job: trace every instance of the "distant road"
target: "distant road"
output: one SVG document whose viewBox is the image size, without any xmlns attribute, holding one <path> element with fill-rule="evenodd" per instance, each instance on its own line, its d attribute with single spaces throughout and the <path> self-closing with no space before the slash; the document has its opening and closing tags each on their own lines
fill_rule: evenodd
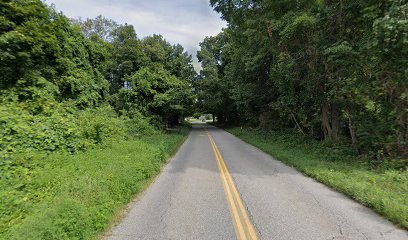
<svg viewBox="0 0 408 240">
<path fill-rule="evenodd" d="M 268 155 L 223 130 L 204 124 L 194 124 L 190 136 L 157 179 L 133 206 L 124 220 L 112 229 L 107 238 L 111 240 L 150 239 L 253 239 L 288 240 L 370 239 L 377 240 L 391 239 L 399 240 L 408 239 L 408 233 L 404 230 L 399 229 L 369 209 L 355 202 L 272 158 Z"/>
</svg>

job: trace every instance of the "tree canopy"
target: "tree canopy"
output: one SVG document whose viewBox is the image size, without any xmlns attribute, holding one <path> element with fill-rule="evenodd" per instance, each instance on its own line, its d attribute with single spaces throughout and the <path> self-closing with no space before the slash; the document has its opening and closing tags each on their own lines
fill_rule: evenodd
<svg viewBox="0 0 408 240">
<path fill-rule="evenodd" d="M 408 156 L 408 71 L 408 43 L 407 0 L 392 1 L 388 0 L 376 1 L 307 1 L 289 0 L 281 1 L 259 0 L 211 0 L 211 4 L 228 23 L 228 27 L 216 36 L 207 38 L 202 42 L 198 57 L 202 65 L 197 91 L 203 109 L 218 116 L 219 120 L 237 124 L 243 124 L 268 128 L 292 128 L 304 134 L 315 138 L 338 142 L 348 142 L 356 152 L 372 154 L 378 156 L 393 154 Z"/>
</svg>

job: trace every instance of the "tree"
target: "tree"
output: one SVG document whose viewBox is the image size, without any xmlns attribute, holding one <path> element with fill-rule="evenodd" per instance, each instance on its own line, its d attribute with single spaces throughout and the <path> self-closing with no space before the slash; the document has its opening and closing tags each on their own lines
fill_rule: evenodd
<svg viewBox="0 0 408 240">
<path fill-rule="evenodd" d="M 96 36 L 106 42 L 112 42 L 114 39 L 113 33 L 116 31 L 119 26 L 119 24 L 112 20 L 106 18 L 101 15 L 99 15 L 94 19 L 90 19 L 82 20 L 81 18 L 77 19 L 71 19 L 71 22 L 80 26 L 82 32 L 86 38 L 90 39 L 95 36 Z"/>
<path fill-rule="evenodd" d="M 225 81 L 222 81 L 224 63 L 224 59 L 221 58 L 221 54 L 226 48 L 226 33 L 221 33 L 214 37 L 207 37 L 200 44 L 201 49 L 197 52 L 197 56 L 202 68 L 199 78 L 195 85 L 198 95 L 198 102 L 202 112 L 210 113 L 217 117 L 219 122 L 232 121 L 235 116 L 235 106 L 230 96 L 231 96 L 230 88 L 228 86 L 229 82 Z"/>
<path fill-rule="evenodd" d="M 194 98 L 191 89 L 188 84 L 171 74 L 161 67 L 151 68 L 144 67 L 126 78 L 126 80 L 129 84 L 127 88 L 123 88 L 120 93 L 120 98 L 124 108 L 128 110 L 135 108 L 143 112 L 147 115 L 156 115 L 161 117 L 168 125 L 173 125 L 178 123 L 178 118 L 185 115 L 190 112 L 190 108 L 192 107 Z"/>
<path fill-rule="evenodd" d="M 56 12 L 53 8 L 48 8 L 40 1 L 32 1 L 7 1 L 2 3 L 2 9 L 6 24 L 0 34 L 0 70 L 4 72 L 1 77 L 1 89 L 16 95 L 19 101 L 28 100 L 33 102 L 32 111 L 41 111 L 40 102 L 46 103 L 48 97 L 54 98 L 59 101 L 72 100 L 79 108 L 97 104 L 104 96 L 108 84 L 98 70 L 95 62 L 91 62 L 90 55 L 95 55 L 89 41 L 85 39 L 78 29 L 71 26 L 69 20 L 61 13 Z"/>
<path fill-rule="evenodd" d="M 120 88 L 125 87 L 125 77 L 139 70 L 149 59 L 144 52 L 141 42 L 138 38 L 133 26 L 125 24 L 116 28 L 112 34 L 113 38 L 112 45 L 110 51 L 111 59 L 108 69 L 107 78 L 110 83 L 110 88 L 112 94 L 116 93 Z"/>
<path fill-rule="evenodd" d="M 404 155 L 407 151 L 407 75 L 405 70 L 407 65 L 406 38 L 407 24 L 405 20 L 407 13 L 407 2 L 403 0 L 399 1 L 371 1 L 358 2 L 349 0 L 335 1 L 308 1 L 288 0 L 282 1 L 256 0 L 210 0 L 211 4 L 228 22 L 228 28 L 223 31 L 226 38 L 221 51 L 217 49 L 215 40 L 218 36 L 205 39 L 198 54 L 203 70 L 200 75 L 199 94 L 201 104 L 213 113 L 217 109 L 233 109 L 237 117 L 227 120 L 255 126 L 282 128 L 293 128 L 306 135 L 316 138 L 335 142 L 347 138 L 356 152 L 364 153 L 375 152 L 390 154 L 398 153 Z M 229 97 L 222 99 L 210 100 L 218 94 Z"/>
</svg>

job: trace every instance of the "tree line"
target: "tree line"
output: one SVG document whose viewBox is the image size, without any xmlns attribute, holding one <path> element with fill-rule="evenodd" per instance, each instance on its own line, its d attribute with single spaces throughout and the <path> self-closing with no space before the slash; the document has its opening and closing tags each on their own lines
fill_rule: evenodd
<svg viewBox="0 0 408 240">
<path fill-rule="evenodd" d="M 177 124 L 182 116 L 191 114 L 195 98 L 191 88 L 196 75 L 192 63 L 192 57 L 178 44 L 172 45 L 160 35 L 156 35 L 139 38 L 133 26 L 128 24 L 119 24 L 102 16 L 92 19 L 69 19 L 61 12 L 39 0 L 5 0 L 0 2 L 0 147 L 2 157 L 21 150 L 40 149 L 53 150 L 59 148 L 66 148 L 71 151 L 86 148 L 88 140 L 77 144 L 78 139 L 87 139 L 94 143 L 100 142 L 104 135 L 109 135 L 134 129 L 135 135 L 145 134 L 147 130 Z"/>
<path fill-rule="evenodd" d="M 199 104 L 202 110 L 216 115 L 219 121 L 224 123 L 257 126 L 267 129 L 296 129 L 299 133 L 331 142 L 348 144 L 357 153 L 366 153 L 379 158 L 389 155 L 407 157 L 408 153 L 408 1 L 404 0 L 372 0 L 362 1 L 342 0 L 338 1 L 326 0 L 309 1 L 296 0 L 273 1 L 269 0 L 211 0 L 211 4 L 229 24 L 218 36 L 207 37 L 200 43 L 201 49 L 197 55 L 202 65 L 202 70 L 196 85 Z"/>
</svg>

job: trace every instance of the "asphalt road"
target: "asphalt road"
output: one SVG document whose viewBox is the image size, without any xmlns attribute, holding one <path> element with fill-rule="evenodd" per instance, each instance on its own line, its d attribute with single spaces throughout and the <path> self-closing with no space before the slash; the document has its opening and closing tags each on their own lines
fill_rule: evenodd
<svg viewBox="0 0 408 240">
<path fill-rule="evenodd" d="M 222 130 L 208 125 L 195 124 L 187 140 L 156 180 L 134 204 L 124 219 L 108 233 L 106 239 L 114 240 L 141 239 L 254 239 L 289 240 L 370 239 L 408 239 L 407 231 L 399 229 L 369 209 L 355 202 L 272 158 L 263 152 Z M 256 236 L 251 235 L 251 228 L 255 231 Z"/>
</svg>

